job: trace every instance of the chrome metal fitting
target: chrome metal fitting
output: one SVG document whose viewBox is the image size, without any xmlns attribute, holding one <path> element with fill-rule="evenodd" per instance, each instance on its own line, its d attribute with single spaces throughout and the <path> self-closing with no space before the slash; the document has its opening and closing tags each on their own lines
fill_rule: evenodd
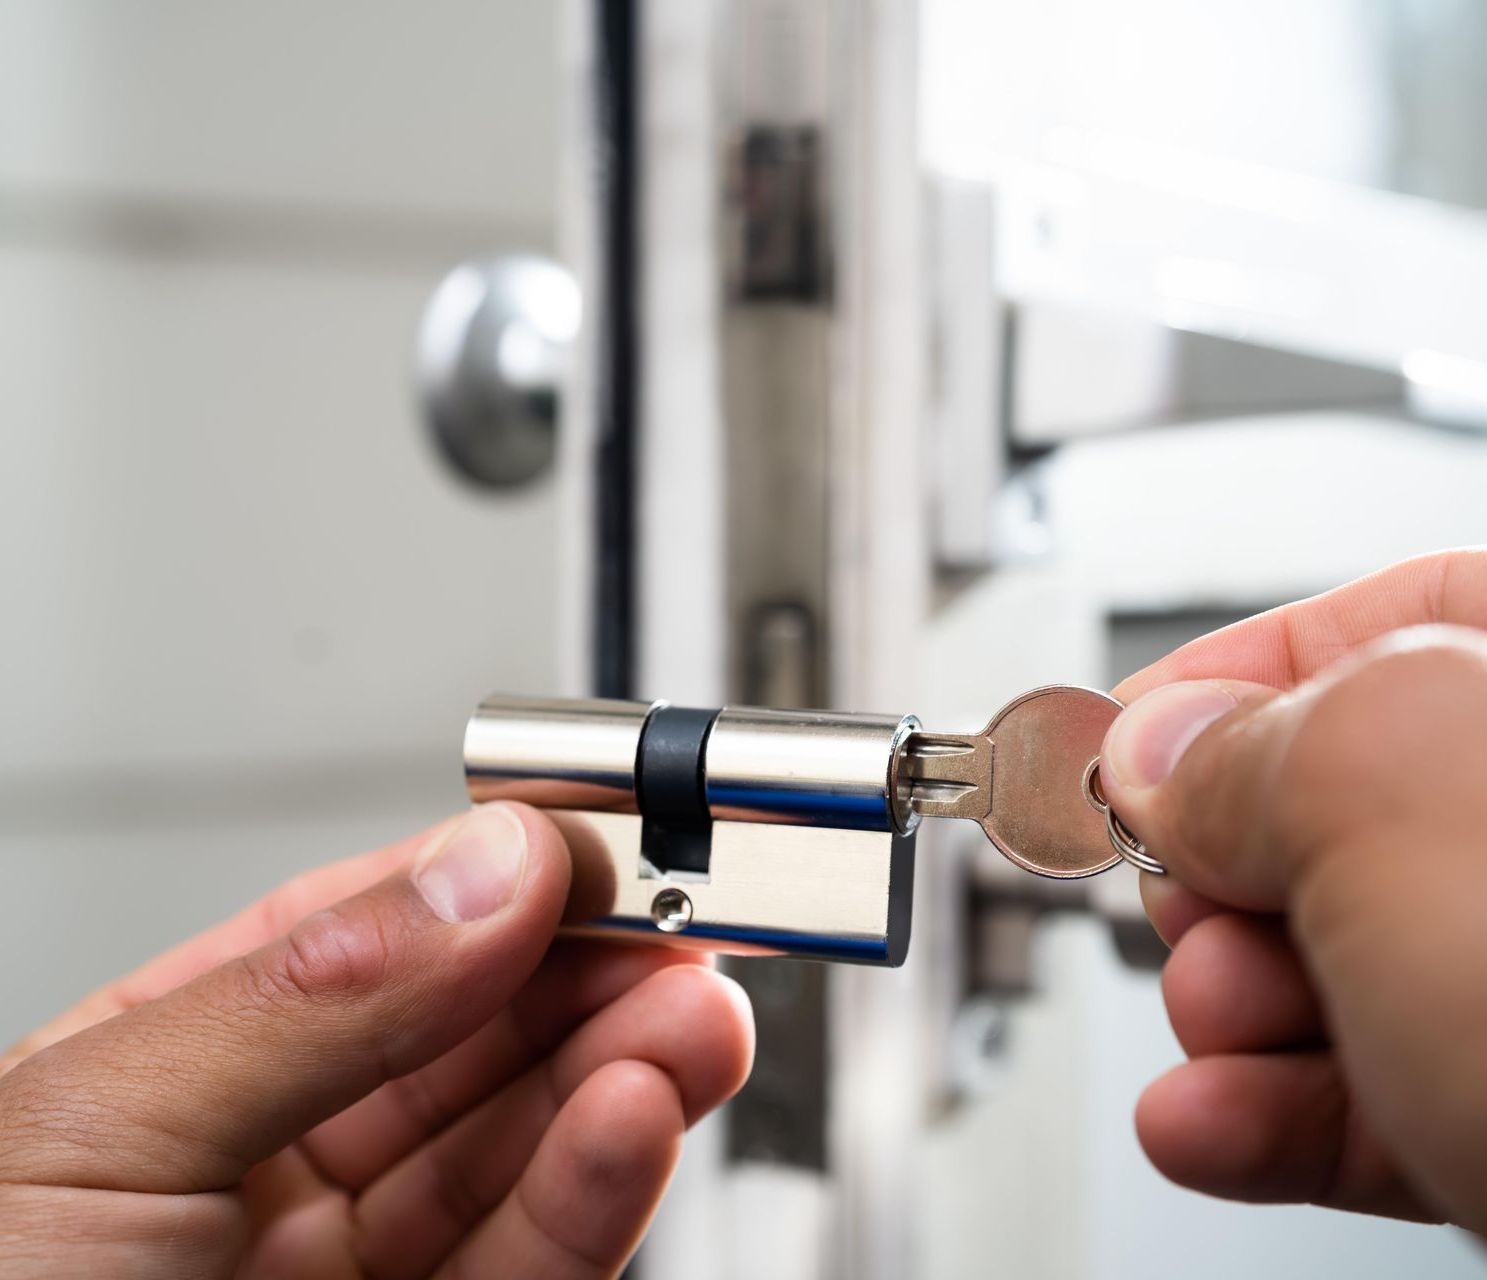
<svg viewBox="0 0 1487 1280">
<path fill-rule="evenodd" d="M 730 707 L 706 710 L 643 702 L 497 697 L 486 698 L 469 722 L 464 745 L 467 783 L 472 801 L 520 800 L 549 811 L 567 836 L 576 866 L 573 908 L 583 916 L 569 931 L 654 940 L 740 954 L 786 954 L 881 965 L 900 965 L 908 952 L 912 904 L 914 829 L 918 821 L 901 794 L 897 761 L 904 742 L 919 726 L 915 718 Z"/>
</svg>

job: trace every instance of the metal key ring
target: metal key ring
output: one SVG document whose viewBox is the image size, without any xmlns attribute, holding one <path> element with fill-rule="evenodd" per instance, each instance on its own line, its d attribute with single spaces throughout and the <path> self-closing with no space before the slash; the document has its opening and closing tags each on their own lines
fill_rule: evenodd
<svg viewBox="0 0 1487 1280">
<path fill-rule="evenodd" d="M 1105 816 L 1107 832 L 1112 849 L 1124 861 L 1141 871 L 1158 876 L 1167 874 L 1165 866 L 1147 852 L 1144 843 L 1137 839 L 1110 806 L 1098 782 L 1099 757 L 1095 757 L 1086 769 L 1083 789 L 1087 798 Z"/>
<path fill-rule="evenodd" d="M 1139 870 L 1154 875 L 1166 875 L 1166 867 L 1146 852 L 1145 844 L 1135 837 L 1107 803 L 1105 809 L 1107 831 L 1113 850 L 1125 861 Z"/>
</svg>

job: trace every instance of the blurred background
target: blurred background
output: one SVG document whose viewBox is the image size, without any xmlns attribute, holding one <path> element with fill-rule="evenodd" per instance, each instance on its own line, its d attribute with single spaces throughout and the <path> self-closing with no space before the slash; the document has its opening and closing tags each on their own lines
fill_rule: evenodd
<svg viewBox="0 0 1487 1280">
<path fill-rule="evenodd" d="M 81 992 L 301 868 L 408 831 L 465 802 L 456 751 L 468 705 L 489 682 L 548 688 L 555 680 L 551 483 L 490 499 L 443 465 L 420 418 L 413 380 L 416 325 L 434 287 L 453 262 L 494 249 L 552 251 L 555 229 L 558 94 L 557 15 L 547 5 L 443 0 L 428 5 L 3 2 L 0 6 L 0 489 L 5 623 L 0 770 L 6 988 L 0 1030 L 7 1040 Z"/>
<path fill-rule="evenodd" d="M 458 747 L 468 710 L 492 688 L 916 712 L 933 728 L 975 729 L 1010 695 L 1045 681 L 1108 685 L 1195 634 L 1421 551 L 1487 539 L 1487 77 L 1487 10 L 1469 0 L 428 0 L 424 3 L 0 0 L 0 868 L 0 1039 L 11 1040 L 85 992 L 305 867 L 404 836 L 464 804 Z M 1031 881 L 968 828 L 922 835 L 913 953 L 901 972 L 739 962 L 761 1020 L 759 1071 L 740 1100 L 698 1132 L 635 1274 L 641 1278 L 1487 1276 L 1481 1252 L 1457 1233 L 1300 1209 L 1225 1206 L 1169 1187 L 1143 1162 L 1130 1123 L 1139 1087 L 1178 1058 L 1156 989 L 1159 958 L 1126 868 L 1079 886 Z"/>
</svg>

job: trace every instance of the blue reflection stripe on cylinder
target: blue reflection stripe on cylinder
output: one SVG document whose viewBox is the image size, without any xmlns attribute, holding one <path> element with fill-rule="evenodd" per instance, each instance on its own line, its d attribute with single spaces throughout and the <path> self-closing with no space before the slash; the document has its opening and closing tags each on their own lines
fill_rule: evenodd
<svg viewBox="0 0 1487 1280">
<path fill-rule="evenodd" d="M 726 786 L 709 786 L 707 797 L 716 818 L 720 809 L 759 813 L 761 820 L 795 820 L 812 825 L 856 830 L 881 831 L 890 829 L 891 819 L 883 796 L 846 795 L 809 791 L 793 792 L 776 787 L 761 789 Z"/>
<path fill-rule="evenodd" d="M 713 926 L 694 922 L 681 934 L 667 934 L 656 928 L 651 920 L 632 917 L 609 916 L 589 922 L 595 926 L 647 934 L 663 945 L 670 939 L 695 938 L 753 946 L 795 955 L 853 962 L 882 964 L 888 953 L 888 940 L 881 938 L 824 937 L 814 934 L 738 926 Z"/>
</svg>

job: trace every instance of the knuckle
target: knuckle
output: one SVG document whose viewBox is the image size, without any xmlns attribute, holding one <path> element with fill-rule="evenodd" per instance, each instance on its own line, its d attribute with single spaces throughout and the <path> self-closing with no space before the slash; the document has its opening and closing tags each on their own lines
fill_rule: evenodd
<svg viewBox="0 0 1487 1280">
<path fill-rule="evenodd" d="M 286 997 L 299 1000 L 316 1000 L 362 994 L 383 987 L 395 970 L 405 931 L 393 913 L 369 898 L 322 909 L 300 921 L 279 942 L 267 950 L 247 959 L 252 983 L 266 1003 L 276 1003 Z"/>
</svg>

